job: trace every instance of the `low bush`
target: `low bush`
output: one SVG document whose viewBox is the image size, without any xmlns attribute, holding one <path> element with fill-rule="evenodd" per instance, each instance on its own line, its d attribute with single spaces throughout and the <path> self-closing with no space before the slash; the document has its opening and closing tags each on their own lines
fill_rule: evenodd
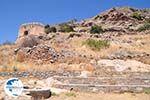
<svg viewBox="0 0 150 100">
<path fill-rule="evenodd" d="M 45 33 L 50 34 L 48 33 L 55 32 L 53 33 L 57 32 L 57 29 L 55 27 L 51 27 L 48 25 L 47 25 L 43 28 L 45 28 Z"/>
<path fill-rule="evenodd" d="M 60 32 L 74 32 L 74 31 L 73 27 L 67 24 L 61 24 L 60 27 Z"/>
<path fill-rule="evenodd" d="M 101 50 L 102 48 L 106 48 L 110 46 L 109 42 L 105 40 L 96 40 L 92 39 L 88 39 L 83 43 L 85 44 L 89 47 L 94 50 Z"/>
<path fill-rule="evenodd" d="M 140 32 L 142 31 L 149 30 L 150 30 L 150 23 L 145 23 L 136 30 Z"/>
<path fill-rule="evenodd" d="M 45 29 L 50 27 L 51 26 L 47 24 L 47 25 L 44 26 Z"/>
<path fill-rule="evenodd" d="M 103 32 L 103 30 L 101 26 L 100 26 L 94 25 L 96 26 L 92 26 L 90 30 L 91 35 L 92 34 L 99 33 Z"/>
<path fill-rule="evenodd" d="M 132 12 L 136 12 L 138 10 L 134 8 L 129 8 Z"/>
<path fill-rule="evenodd" d="M 144 18 L 140 15 L 142 14 L 134 13 L 130 16 L 133 18 L 140 20 L 142 20 Z"/>
<path fill-rule="evenodd" d="M 49 28 L 50 32 L 55 32 L 53 33 L 57 32 L 57 29 L 55 27 L 51 27 Z"/>
</svg>

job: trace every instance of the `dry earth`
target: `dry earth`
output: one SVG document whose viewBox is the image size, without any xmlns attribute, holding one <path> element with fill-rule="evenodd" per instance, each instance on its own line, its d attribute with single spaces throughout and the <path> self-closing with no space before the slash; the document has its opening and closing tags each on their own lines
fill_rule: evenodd
<svg viewBox="0 0 150 100">
<path fill-rule="evenodd" d="M 129 94 L 131 93 L 117 94 L 112 94 L 114 93 L 110 94 L 112 93 L 108 94 L 98 93 L 99 94 L 89 93 L 75 93 L 75 98 L 74 95 L 69 97 L 70 96 L 66 96 L 66 94 L 63 94 L 59 96 L 55 96 L 48 100 L 148 100 L 150 99 L 150 95 L 144 94 L 133 94 L 135 93 L 131 94 L 133 93 Z"/>
</svg>

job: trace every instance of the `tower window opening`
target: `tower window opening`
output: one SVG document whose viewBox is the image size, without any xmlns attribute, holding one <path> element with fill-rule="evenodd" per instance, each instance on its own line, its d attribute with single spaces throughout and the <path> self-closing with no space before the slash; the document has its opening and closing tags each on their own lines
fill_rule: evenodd
<svg viewBox="0 0 150 100">
<path fill-rule="evenodd" d="M 24 35 L 26 36 L 30 33 L 28 31 L 24 31 Z"/>
</svg>

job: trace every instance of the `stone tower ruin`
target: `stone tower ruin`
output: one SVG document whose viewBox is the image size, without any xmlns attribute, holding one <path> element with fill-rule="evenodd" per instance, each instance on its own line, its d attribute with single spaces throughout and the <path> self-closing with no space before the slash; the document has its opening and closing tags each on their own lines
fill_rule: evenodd
<svg viewBox="0 0 150 100">
<path fill-rule="evenodd" d="M 18 37 L 16 41 L 16 43 L 18 43 L 24 38 L 27 36 L 32 35 L 38 36 L 45 33 L 44 30 L 44 25 L 40 23 L 36 22 L 31 22 L 33 23 L 26 23 L 21 25 L 19 30 Z"/>
</svg>

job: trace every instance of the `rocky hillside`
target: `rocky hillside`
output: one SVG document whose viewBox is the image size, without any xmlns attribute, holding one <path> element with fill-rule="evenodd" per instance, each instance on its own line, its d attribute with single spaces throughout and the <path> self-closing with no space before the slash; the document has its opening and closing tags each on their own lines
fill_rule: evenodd
<svg viewBox="0 0 150 100">
<path fill-rule="evenodd" d="M 55 25 L 44 25 L 40 23 L 28 23 L 21 25 L 19 31 L 18 38 L 15 45 L 8 45 L 1 46 L 1 61 L 4 61 L 5 57 L 7 53 L 5 54 L 2 52 L 9 52 L 8 55 L 12 55 L 8 62 L 6 59 L 6 65 L 11 65 L 15 66 L 17 64 L 11 63 L 14 62 L 34 64 L 54 64 L 58 64 L 65 63 L 67 66 L 71 64 L 76 64 L 80 70 L 81 65 L 92 66 L 89 62 L 96 62 L 101 59 L 118 59 L 125 60 L 130 59 L 140 61 L 147 64 L 150 64 L 149 34 L 150 26 L 150 9 L 138 9 L 126 7 L 121 8 L 113 8 L 107 11 L 97 15 L 91 18 L 77 22 L 74 20 L 68 22 Z M 4 51 L 4 48 L 8 48 L 7 51 Z M 15 48 L 10 50 L 9 48 Z M 94 69 L 93 67 L 88 69 Z"/>
<path fill-rule="evenodd" d="M 93 17 L 81 22 L 80 24 L 83 26 L 102 25 L 101 26 L 107 31 L 133 31 L 137 30 L 139 26 L 147 22 L 150 22 L 150 9 L 140 9 L 125 7 L 121 7 L 123 8 L 113 8 L 107 11 L 97 15 Z"/>
<path fill-rule="evenodd" d="M 6 44 L 0 46 L 0 76 L 5 77 L 14 77 L 27 78 L 27 77 L 40 79 L 42 81 L 50 77 L 55 81 L 52 87 L 85 92 L 138 92 L 138 93 L 145 92 L 145 89 L 150 89 L 150 80 L 149 82 L 150 74 L 150 9 L 138 9 L 126 7 L 121 8 L 113 8 L 107 11 L 97 15 L 91 18 L 87 19 L 77 22 L 74 20 L 67 22 L 55 25 L 45 25 L 37 23 L 29 23 L 21 25 L 20 30 L 19 28 L 18 38 L 15 44 L 8 45 Z M 46 84 L 38 85 L 33 84 L 36 87 L 44 87 Z M 24 81 L 25 85 L 29 85 L 29 82 L 25 82 Z"/>
</svg>

